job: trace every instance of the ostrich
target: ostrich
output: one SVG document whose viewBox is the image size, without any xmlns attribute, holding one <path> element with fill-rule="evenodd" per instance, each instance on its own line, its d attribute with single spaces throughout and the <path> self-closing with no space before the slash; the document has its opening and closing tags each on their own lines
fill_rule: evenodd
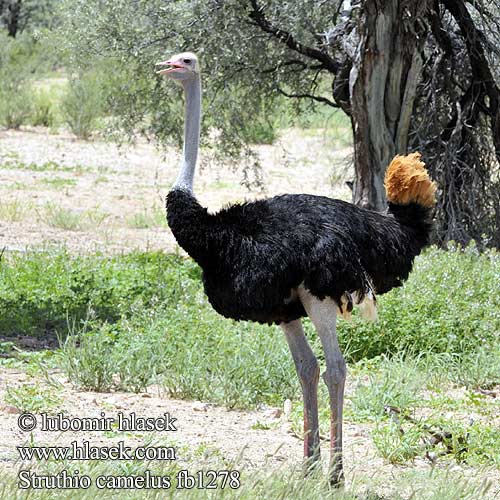
<svg viewBox="0 0 500 500">
<path fill-rule="evenodd" d="M 320 370 L 318 361 L 305 336 L 300 318 L 308 316 L 319 336 L 325 355 L 326 371 L 322 374 L 330 396 L 331 428 L 329 480 L 334 486 L 343 482 L 342 446 L 342 414 L 346 364 L 339 347 L 336 331 L 336 315 L 349 316 L 354 305 L 361 305 L 361 311 L 374 318 L 376 310 L 376 296 L 400 285 L 410 272 L 414 258 L 429 241 L 436 187 L 429 178 L 418 153 L 394 157 L 384 177 L 389 210 L 384 214 L 364 209 L 343 201 L 308 194 L 284 195 L 230 206 L 212 214 L 201 206 L 193 194 L 193 181 L 199 145 L 201 106 L 200 64 L 194 53 L 185 52 L 157 64 L 166 67 L 157 72 L 181 84 L 185 93 L 184 145 L 180 173 L 167 197 L 166 205 L 168 223 L 178 243 L 202 268 L 205 293 L 214 309 L 227 318 L 279 325 L 284 332 L 300 380 L 304 405 L 304 455 L 309 468 L 320 460 L 317 390 Z"/>
</svg>

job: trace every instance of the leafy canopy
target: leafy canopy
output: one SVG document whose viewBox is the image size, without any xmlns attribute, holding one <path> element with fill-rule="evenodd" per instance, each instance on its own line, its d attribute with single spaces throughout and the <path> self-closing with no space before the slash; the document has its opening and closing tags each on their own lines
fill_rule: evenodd
<svg viewBox="0 0 500 500">
<path fill-rule="evenodd" d="M 256 27 L 256 3 L 241 0 L 219 1 L 204 0 L 167 2 L 161 0 L 101 2 L 97 0 L 66 0 L 62 7 L 64 45 L 70 50 L 72 68 L 92 66 L 97 59 L 107 59 L 110 77 L 116 81 L 115 93 L 111 97 L 115 116 L 119 117 L 119 126 L 130 132 L 136 130 L 153 135 L 164 143 L 173 138 L 180 142 L 182 129 L 182 106 L 179 89 L 154 75 L 154 63 L 180 51 L 190 50 L 197 52 L 201 59 L 204 85 L 204 137 L 208 137 L 207 129 L 216 130 L 218 139 L 226 153 L 233 154 L 248 140 L 245 134 L 246 126 L 277 113 L 283 101 L 283 94 L 315 95 L 326 102 L 323 90 L 328 69 L 320 62 L 315 62 L 284 44 L 276 34 Z M 326 40 L 325 33 L 335 25 L 338 2 L 317 2 L 309 0 L 302 2 L 266 2 L 266 13 L 271 21 L 279 19 L 279 27 L 302 44 L 314 46 L 320 40 Z"/>
</svg>

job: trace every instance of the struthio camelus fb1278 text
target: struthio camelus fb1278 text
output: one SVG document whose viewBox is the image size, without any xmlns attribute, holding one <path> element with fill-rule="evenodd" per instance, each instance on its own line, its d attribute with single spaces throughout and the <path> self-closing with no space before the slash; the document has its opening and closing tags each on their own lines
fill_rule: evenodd
<svg viewBox="0 0 500 500">
<path fill-rule="evenodd" d="M 389 210 L 384 214 L 364 209 L 343 201 L 312 195 L 284 195 L 231 206 L 212 214 L 198 203 L 193 193 L 193 181 L 199 145 L 201 106 L 200 65 L 193 53 L 182 53 L 158 64 L 167 67 L 157 72 L 182 84 L 185 94 L 185 115 L 184 146 L 180 173 L 167 198 L 167 216 L 169 225 L 180 246 L 202 267 L 205 291 L 212 306 L 225 317 L 280 325 L 284 332 L 301 382 L 304 404 L 304 453 L 309 463 L 315 463 L 320 457 L 317 398 L 320 366 L 304 334 L 300 318 L 309 316 L 319 336 L 325 355 L 326 368 L 323 378 L 329 390 L 331 417 L 331 453 L 329 473 L 331 484 L 339 484 L 343 477 L 342 454 L 342 415 L 346 365 L 338 344 L 336 329 L 337 314 L 348 315 L 355 304 L 374 316 L 376 296 L 400 285 L 410 272 L 414 258 L 429 241 L 436 186 L 429 178 L 418 153 L 396 157 L 387 170 L 385 182 Z"/>
</svg>

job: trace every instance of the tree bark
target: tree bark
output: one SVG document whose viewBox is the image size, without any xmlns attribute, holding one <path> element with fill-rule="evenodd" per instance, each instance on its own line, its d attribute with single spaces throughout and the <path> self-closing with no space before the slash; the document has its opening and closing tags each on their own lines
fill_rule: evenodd
<svg viewBox="0 0 500 500">
<path fill-rule="evenodd" d="M 6 22 L 7 24 L 8 36 L 15 37 L 18 31 L 20 15 L 21 11 L 22 4 L 22 0 L 11 0 L 8 4 L 7 11 L 7 18 Z"/>
<path fill-rule="evenodd" d="M 423 61 L 422 52 L 427 27 L 422 20 L 428 13 L 430 1 L 426 0 L 415 2 L 408 0 L 367 0 L 362 4 L 357 21 L 359 41 L 349 81 L 351 119 L 354 137 L 355 175 L 353 202 L 364 207 L 377 210 L 385 210 L 386 202 L 383 181 L 386 168 L 395 154 L 406 154 L 411 117 Z"/>
</svg>

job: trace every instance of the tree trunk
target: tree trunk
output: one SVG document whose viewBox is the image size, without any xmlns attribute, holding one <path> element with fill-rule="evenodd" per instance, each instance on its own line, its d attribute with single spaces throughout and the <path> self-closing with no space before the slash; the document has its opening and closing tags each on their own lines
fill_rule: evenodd
<svg viewBox="0 0 500 500">
<path fill-rule="evenodd" d="M 21 11 L 22 4 L 22 0 L 10 0 L 7 10 L 7 18 L 6 22 L 9 36 L 15 37 L 18 31 L 20 15 Z"/>
<path fill-rule="evenodd" d="M 355 179 L 353 194 L 353 202 L 366 208 L 382 210 L 386 207 L 385 192 L 383 184 L 385 170 L 395 154 L 406 154 L 408 137 L 416 90 L 422 67 L 422 53 L 426 32 L 426 26 L 423 21 L 430 8 L 430 0 L 367 0 L 362 4 L 357 20 L 357 32 L 359 41 L 349 79 L 351 121 L 354 135 Z"/>
</svg>

